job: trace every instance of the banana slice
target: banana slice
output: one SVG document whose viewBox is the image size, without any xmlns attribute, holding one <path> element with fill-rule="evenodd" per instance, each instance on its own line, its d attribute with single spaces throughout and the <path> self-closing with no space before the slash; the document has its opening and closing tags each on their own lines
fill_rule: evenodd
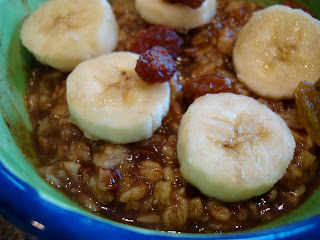
<svg viewBox="0 0 320 240">
<path fill-rule="evenodd" d="M 200 190 L 204 194 L 228 202 L 246 200 L 264 193 L 268 191 L 284 174 L 293 157 L 295 148 L 295 141 L 289 129 L 282 118 L 263 105 L 251 98 L 244 96 L 228 93 L 208 94 L 195 100 L 183 116 L 178 134 L 177 151 L 181 172 L 184 178 Z"/>
<path fill-rule="evenodd" d="M 254 92 L 264 97 L 275 99 L 292 99 L 294 91 L 300 81 L 306 81 L 314 83 L 320 78 L 320 22 L 301 10 L 294 10 L 288 7 L 276 5 L 255 13 L 249 21 L 243 28 L 238 35 L 233 52 L 233 62 L 238 78 Z"/>
<path fill-rule="evenodd" d="M 142 18 L 149 23 L 153 24 L 157 24 L 166 25 L 177 30 L 187 30 L 199 27 L 208 23 L 212 20 L 216 13 L 216 0 L 205 0 L 200 8 L 194 9 L 182 4 L 174 4 L 166 2 L 162 0 L 136 0 L 136 9 Z"/>
<path fill-rule="evenodd" d="M 153 133 L 161 124 L 163 118 L 168 112 L 170 101 L 170 90 L 169 83 L 148 84 L 141 80 L 135 72 L 135 68 L 139 55 L 127 52 L 117 52 L 91 59 L 79 64 L 67 79 L 67 98 L 70 114 L 70 120 L 81 129 L 87 138 L 107 140 L 116 143 L 128 143 L 142 140 L 151 137 Z"/>
<path fill-rule="evenodd" d="M 117 45 L 118 39 L 118 25 L 109 3 L 105 0 L 50 0 L 42 5 L 34 12 L 30 16 L 24 23 L 21 30 L 20 35 L 23 44 L 29 51 L 33 53 L 38 61 L 44 64 L 66 72 L 71 71 L 81 62 L 88 59 L 108 53 L 113 51 Z"/>
</svg>

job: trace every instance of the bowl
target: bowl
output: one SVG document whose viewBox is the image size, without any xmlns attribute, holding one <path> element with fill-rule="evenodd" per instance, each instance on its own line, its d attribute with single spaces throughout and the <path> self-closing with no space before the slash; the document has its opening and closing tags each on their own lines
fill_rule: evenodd
<svg viewBox="0 0 320 240">
<path fill-rule="evenodd" d="M 35 157 L 35 153 L 32 146 L 32 127 L 24 103 L 24 96 L 26 88 L 26 79 L 30 76 L 33 63 L 33 56 L 22 46 L 19 36 L 20 30 L 24 17 L 38 7 L 45 0 L 14 0 L 10 1 L 0 0 L 0 133 L 0 214 L 4 216 L 15 225 L 27 233 L 40 239 L 116 239 L 127 238 L 152 239 L 175 239 L 179 238 L 192 239 L 320 239 L 320 189 L 314 192 L 311 197 L 298 208 L 287 215 L 262 226 L 242 232 L 223 234 L 181 234 L 148 230 L 117 223 L 94 215 L 84 210 L 41 179 L 33 166 Z M 316 0 L 311 0 L 305 3 L 308 8 L 312 9 L 320 17 L 320 2 Z M 279 2 L 271 0 L 262 1 L 258 3 L 265 6 Z"/>
</svg>

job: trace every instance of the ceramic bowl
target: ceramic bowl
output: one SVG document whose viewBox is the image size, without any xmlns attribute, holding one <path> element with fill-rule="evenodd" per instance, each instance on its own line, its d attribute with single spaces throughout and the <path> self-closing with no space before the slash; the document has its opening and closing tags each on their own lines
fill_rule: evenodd
<svg viewBox="0 0 320 240">
<path fill-rule="evenodd" d="M 179 238 L 190 239 L 311 239 L 320 239 L 320 189 L 314 193 L 306 202 L 293 212 L 272 222 L 249 231 L 236 233 L 217 235 L 212 234 L 206 235 L 165 233 L 142 229 L 110 221 L 93 215 L 85 211 L 46 183 L 40 177 L 33 166 L 34 152 L 32 146 L 31 136 L 32 128 L 25 108 L 24 99 L 26 80 L 31 73 L 33 58 L 29 52 L 21 45 L 19 34 L 24 17 L 39 6 L 45 0 L 0 0 L 0 131 L 0 214 L 4 216 L 14 224 L 26 232 L 41 239 L 119 239 L 123 238 L 156 239 L 175 239 Z M 320 16 L 320 1 L 316 0 L 305 1 L 307 6 Z M 259 1 L 261 5 L 267 6 L 278 2 L 273 0 Z"/>
</svg>

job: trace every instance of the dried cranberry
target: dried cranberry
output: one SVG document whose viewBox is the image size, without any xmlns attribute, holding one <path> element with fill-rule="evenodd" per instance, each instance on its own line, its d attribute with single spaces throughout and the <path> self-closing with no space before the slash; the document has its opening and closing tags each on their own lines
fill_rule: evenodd
<svg viewBox="0 0 320 240">
<path fill-rule="evenodd" d="M 163 0 L 170 3 L 180 3 L 185 5 L 191 8 L 195 9 L 200 7 L 205 0 Z"/>
<path fill-rule="evenodd" d="M 169 54 L 165 48 L 158 46 L 156 46 L 142 54 L 139 58 L 135 69 L 140 78 L 144 81 L 151 84 L 153 83 L 169 81 L 173 76 L 175 72 L 175 64 L 173 58 Z"/>
<path fill-rule="evenodd" d="M 204 75 L 196 79 L 191 81 L 187 81 L 183 89 L 184 97 L 186 101 L 187 102 L 191 104 L 195 99 L 208 93 L 214 93 L 227 92 L 231 91 L 232 87 L 232 83 L 230 79 L 219 74 L 210 74 L 208 75 Z"/>
<path fill-rule="evenodd" d="M 166 48 L 170 55 L 174 57 L 177 55 L 177 52 L 181 45 L 182 41 L 181 37 L 172 29 L 166 26 L 161 25 L 157 25 L 146 29 L 140 30 L 137 34 L 130 48 L 130 51 L 141 54 L 155 46 L 160 46 Z"/>
</svg>

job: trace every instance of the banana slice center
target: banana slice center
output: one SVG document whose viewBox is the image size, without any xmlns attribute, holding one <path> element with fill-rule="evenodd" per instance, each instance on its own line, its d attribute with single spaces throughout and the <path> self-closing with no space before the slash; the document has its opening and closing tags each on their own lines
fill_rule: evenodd
<svg viewBox="0 0 320 240">
<path fill-rule="evenodd" d="M 177 152 L 182 174 L 185 179 L 199 189 L 203 194 L 225 201 L 239 201 L 263 194 L 271 188 L 283 175 L 293 157 L 295 146 L 295 142 L 290 130 L 281 118 L 269 109 L 252 98 L 228 93 L 208 94 L 197 99 L 188 109 L 182 118 L 178 135 Z"/>
<path fill-rule="evenodd" d="M 307 81 L 314 84 L 320 78 L 320 47 L 319 43 L 320 31 L 320 22 L 301 10 L 295 10 L 284 6 L 276 5 L 254 13 L 252 17 L 249 21 L 241 30 L 238 35 L 233 52 L 233 61 L 237 74 L 239 80 L 245 84 L 254 92 L 264 97 L 275 99 L 292 99 L 294 91 L 300 81 Z"/>
<path fill-rule="evenodd" d="M 138 141 L 149 138 L 152 134 L 161 124 L 162 119 L 168 112 L 170 101 L 170 87 L 168 83 L 148 84 L 142 81 L 134 71 L 139 55 L 127 52 L 116 52 L 111 54 L 106 55 L 81 63 L 69 76 L 67 80 L 67 98 L 70 111 L 71 121 L 77 125 L 85 134 L 89 138 L 107 140 L 117 143 L 126 143 Z"/>
</svg>

